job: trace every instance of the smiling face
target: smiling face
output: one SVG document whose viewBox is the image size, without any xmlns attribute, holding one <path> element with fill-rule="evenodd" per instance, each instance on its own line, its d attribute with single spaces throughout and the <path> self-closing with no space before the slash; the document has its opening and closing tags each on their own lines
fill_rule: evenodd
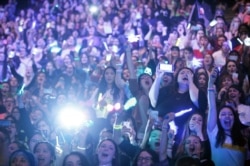
<svg viewBox="0 0 250 166">
<path fill-rule="evenodd" d="M 193 156 L 197 156 L 199 157 L 202 150 L 201 142 L 199 138 L 199 137 L 191 135 L 191 136 L 188 137 L 185 141 L 184 147 L 185 151 L 189 157 L 190 156 L 193 157 Z"/>
<path fill-rule="evenodd" d="M 231 87 L 230 89 L 229 87 L 228 94 L 229 99 L 233 100 L 234 101 L 239 100 L 240 96 L 241 98 L 241 93 L 236 89 Z"/>
<path fill-rule="evenodd" d="M 107 69 L 104 74 L 105 79 L 107 83 L 108 84 L 112 84 L 113 83 L 115 78 L 115 74 L 114 70 L 110 69 Z"/>
<path fill-rule="evenodd" d="M 195 131 L 195 128 L 197 125 L 202 126 L 203 124 L 203 120 L 202 116 L 198 114 L 194 114 L 194 116 L 193 114 L 189 122 L 189 128 L 191 131 Z"/>
<path fill-rule="evenodd" d="M 38 164 L 38 166 L 50 166 L 53 160 L 53 157 L 51 152 L 47 144 L 43 143 L 40 143 L 40 144 L 36 146 L 34 150 L 34 154 L 37 160 Z"/>
<path fill-rule="evenodd" d="M 157 130 L 153 130 L 150 134 L 150 135 L 148 143 L 150 147 L 150 149 L 151 149 L 157 152 L 159 151 L 160 145 L 161 131 Z"/>
<path fill-rule="evenodd" d="M 152 164 L 152 156 L 146 151 L 142 151 L 139 156 L 137 160 L 137 166 L 151 166 Z"/>
<path fill-rule="evenodd" d="M 221 125 L 225 132 L 226 131 L 231 131 L 232 127 L 234 123 L 234 116 L 232 110 L 226 107 L 225 107 L 223 108 L 222 108 L 219 114 L 219 121 Z"/>
<path fill-rule="evenodd" d="M 99 159 L 99 164 L 108 164 L 112 163 L 112 161 L 115 157 L 116 150 L 115 146 L 112 142 L 108 140 L 104 140 L 99 146 L 97 151 L 98 161 Z"/>
</svg>

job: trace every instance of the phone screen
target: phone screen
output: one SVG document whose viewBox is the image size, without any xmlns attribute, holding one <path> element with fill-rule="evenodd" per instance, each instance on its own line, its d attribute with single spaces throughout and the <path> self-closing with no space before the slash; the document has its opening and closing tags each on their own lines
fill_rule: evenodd
<svg viewBox="0 0 250 166">
<path fill-rule="evenodd" d="M 161 63 L 160 66 L 160 70 L 163 71 L 172 73 L 173 71 L 173 66 L 171 64 L 167 64 Z"/>
</svg>

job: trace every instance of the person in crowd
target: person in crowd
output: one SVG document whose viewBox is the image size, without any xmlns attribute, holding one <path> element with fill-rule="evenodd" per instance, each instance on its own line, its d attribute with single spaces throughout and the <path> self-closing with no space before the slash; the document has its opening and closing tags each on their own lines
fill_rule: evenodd
<svg viewBox="0 0 250 166">
<path fill-rule="evenodd" d="M 9 166 L 23 165 L 28 166 L 36 166 L 37 164 L 37 163 L 33 154 L 25 150 L 16 150 L 18 151 L 14 151 L 11 155 L 9 161 Z"/>
<path fill-rule="evenodd" d="M 133 162 L 132 166 L 146 166 L 157 165 L 155 164 L 159 163 L 159 158 L 156 152 L 150 149 L 142 149 L 136 156 Z"/>
<path fill-rule="evenodd" d="M 97 158 L 96 162 L 98 162 L 94 165 L 100 166 L 104 165 L 108 165 L 113 166 L 120 165 L 119 153 L 117 144 L 111 139 L 104 139 L 99 143 L 97 147 L 97 151 L 96 154 Z"/>
<path fill-rule="evenodd" d="M 73 151 L 71 152 L 67 155 L 64 158 L 62 166 L 75 166 L 80 165 L 89 166 L 88 160 L 86 158 L 82 153 Z"/>
<path fill-rule="evenodd" d="M 181 116 L 174 119 L 175 123 L 178 128 L 175 138 L 175 144 L 177 145 L 180 143 L 181 139 L 181 135 L 183 131 L 184 127 L 184 125 L 183 124 L 187 122 L 189 117 L 193 112 L 198 111 L 202 114 L 204 114 L 207 106 L 207 102 L 205 98 L 205 93 L 198 89 L 195 85 L 193 81 L 193 72 L 188 68 L 182 68 L 177 74 L 177 75 L 174 82 L 174 88 L 170 87 L 166 87 L 159 90 L 159 86 L 154 89 L 159 91 L 159 95 L 157 96 L 150 96 L 151 100 L 151 101 L 155 101 L 157 102 L 151 104 L 156 108 L 156 109 L 159 113 L 159 118 L 160 116 L 163 120 L 166 115 L 166 114 L 171 112 L 176 113 L 177 113 L 183 110 L 187 110 L 189 109 L 190 111 Z M 165 108 L 169 108 L 167 112 Z M 179 103 L 183 103 L 181 105 L 177 104 Z"/>
<path fill-rule="evenodd" d="M 56 157 L 55 148 L 53 145 L 48 142 L 39 142 L 35 145 L 33 153 L 37 161 L 37 165 L 40 166 L 51 166 L 55 164 Z"/>
<path fill-rule="evenodd" d="M 212 159 L 216 165 L 221 165 L 225 164 L 232 165 L 244 165 L 245 160 L 246 146 L 247 144 L 245 140 L 240 131 L 240 125 L 238 117 L 230 106 L 223 106 L 217 111 L 215 97 L 215 90 L 214 86 L 215 80 L 218 74 L 218 69 L 214 68 L 209 78 L 208 91 L 208 99 L 209 107 L 207 123 L 207 130 L 211 148 L 212 155 Z"/>
</svg>

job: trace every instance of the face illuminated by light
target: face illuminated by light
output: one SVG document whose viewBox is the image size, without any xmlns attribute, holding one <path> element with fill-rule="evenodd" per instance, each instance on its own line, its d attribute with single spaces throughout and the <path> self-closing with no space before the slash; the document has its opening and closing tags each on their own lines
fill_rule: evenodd
<svg viewBox="0 0 250 166">
<path fill-rule="evenodd" d="M 198 114 L 194 114 L 194 116 L 193 114 L 189 122 L 189 128 L 191 131 L 195 131 L 197 125 L 202 126 L 203 124 L 203 120 L 202 116 Z"/>
<path fill-rule="evenodd" d="M 222 108 L 219 114 L 219 120 L 221 125 L 225 132 L 226 131 L 231 131 L 232 127 L 234 123 L 234 116 L 232 110 L 228 108 L 224 107 L 225 108 Z"/>
<path fill-rule="evenodd" d="M 179 73 L 177 77 L 177 82 L 180 84 L 188 84 L 188 75 L 191 71 L 188 69 L 182 69 Z"/>
<path fill-rule="evenodd" d="M 159 130 L 153 130 L 150 134 L 149 140 L 148 143 L 150 147 L 150 149 L 154 150 L 154 151 L 158 152 L 160 148 L 160 140 L 162 132 Z"/>
<path fill-rule="evenodd" d="M 97 150 L 97 154 L 99 162 L 101 165 L 105 164 L 109 164 L 113 162 L 111 161 L 115 158 L 116 148 L 115 150 L 115 145 L 113 144 L 114 143 L 108 140 L 106 140 L 102 142 L 99 146 Z"/>
<path fill-rule="evenodd" d="M 47 144 L 43 143 L 39 143 L 34 150 L 34 154 L 37 160 L 38 164 L 38 166 L 50 166 L 53 160 L 53 157 L 51 152 Z"/>
</svg>

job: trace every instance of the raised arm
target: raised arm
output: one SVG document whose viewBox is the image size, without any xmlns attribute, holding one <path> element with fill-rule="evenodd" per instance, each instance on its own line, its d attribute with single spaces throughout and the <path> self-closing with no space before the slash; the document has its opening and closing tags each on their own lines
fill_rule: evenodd
<svg viewBox="0 0 250 166">
<path fill-rule="evenodd" d="M 193 103 L 194 105 L 195 103 L 195 106 L 199 108 L 199 106 L 200 108 L 198 99 L 199 97 L 199 90 L 196 86 L 193 81 L 193 73 L 191 72 L 188 73 L 189 88 L 189 92 L 190 98 Z"/>
<path fill-rule="evenodd" d="M 208 132 L 212 132 L 215 127 L 216 127 L 217 122 L 217 118 L 216 101 L 215 90 L 214 85 L 217 75 L 217 70 L 214 68 L 212 71 L 212 72 L 209 77 L 208 88 L 208 106 L 209 108 L 208 113 L 207 126 L 207 130 Z"/>
<path fill-rule="evenodd" d="M 173 139 L 170 139 L 169 136 L 169 122 L 173 120 L 174 118 L 174 113 L 168 113 L 167 116 L 168 118 L 163 120 L 162 127 L 162 131 L 160 144 L 160 148 L 159 157 L 160 161 L 163 161 L 167 159 L 167 157 L 172 157 L 172 151 Z"/>
<path fill-rule="evenodd" d="M 162 77 L 164 73 L 159 71 L 158 69 L 158 65 L 157 67 L 156 72 L 156 77 L 150 89 L 149 94 L 149 98 L 152 106 L 155 107 L 156 107 L 157 102 L 159 94 L 160 85 L 162 78 Z"/>
</svg>

